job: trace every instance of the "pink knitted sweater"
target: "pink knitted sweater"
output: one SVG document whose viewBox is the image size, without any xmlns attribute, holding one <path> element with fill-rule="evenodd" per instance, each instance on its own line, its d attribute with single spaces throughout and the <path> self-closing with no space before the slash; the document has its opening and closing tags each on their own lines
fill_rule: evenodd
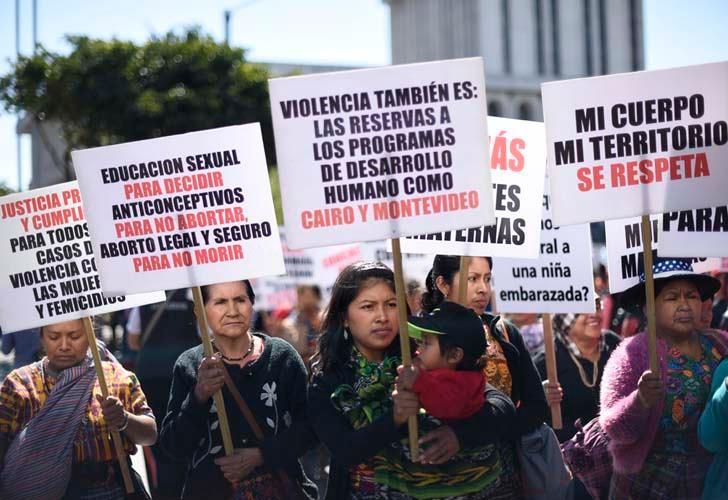
<svg viewBox="0 0 728 500">
<path fill-rule="evenodd" d="M 642 332 L 623 341 L 612 354 L 605 368 L 600 388 L 600 425 L 609 437 L 614 470 L 619 473 L 632 474 L 640 471 L 656 437 L 659 419 L 664 409 L 664 399 L 650 409 L 645 409 L 638 399 L 637 392 L 638 382 L 643 372 L 649 369 L 649 361 L 646 332 Z M 728 332 L 713 330 L 704 330 L 699 333 L 708 337 L 722 356 L 728 355 Z M 662 339 L 658 339 L 657 348 L 661 379 L 666 383 L 667 360 L 667 343 Z"/>
</svg>

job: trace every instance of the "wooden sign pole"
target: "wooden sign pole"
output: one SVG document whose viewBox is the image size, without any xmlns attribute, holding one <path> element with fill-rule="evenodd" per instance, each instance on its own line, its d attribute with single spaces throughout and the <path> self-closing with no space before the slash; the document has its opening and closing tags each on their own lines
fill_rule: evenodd
<svg viewBox="0 0 728 500">
<path fill-rule="evenodd" d="M 543 314 L 543 321 L 544 343 L 547 377 L 550 383 L 558 383 L 557 369 L 555 352 L 555 348 L 552 324 L 551 314 Z M 563 427 L 560 403 L 557 403 L 550 406 L 552 424 L 552 428 L 557 429 L 562 429 Z"/>
<path fill-rule="evenodd" d="M 200 287 L 195 285 L 192 289 L 197 320 L 202 340 L 204 353 L 205 357 L 211 357 L 214 353 L 209 333 L 208 324 Z M 214 403 L 217 410 L 221 435 L 226 456 L 231 456 L 233 453 L 233 445 L 228 421 L 223 398 L 222 391 L 218 390 L 213 396 Z"/>
<path fill-rule="evenodd" d="M 83 322 L 84 328 L 92 355 L 96 372 L 103 398 L 106 399 L 109 395 L 108 387 L 106 382 L 101 359 L 95 337 L 92 321 L 90 317 L 84 317 Z M 126 492 L 130 494 L 135 491 L 123 446 L 121 436 L 118 431 L 111 431 L 112 440 L 122 476 L 124 485 Z"/>
<path fill-rule="evenodd" d="M 402 263 L 402 257 L 399 237 L 392 239 L 392 249 L 394 266 L 395 284 L 395 288 L 398 308 L 399 326 L 399 336 L 400 340 L 402 364 L 406 367 L 411 366 L 411 359 L 410 344 L 407 325 L 408 323 L 406 293 Z M 419 460 L 418 425 L 417 418 L 414 416 L 408 418 L 408 429 L 411 455 L 413 463 Z"/>
<path fill-rule="evenodd" d="M 648 340 L 648 349 L 650 370 L 654 374 L 659 374 L 659 368 L 657 354 L 657 339 L 655 317 L 655 300 L 653 270 L 652 239 L 652 229 L 650 215 L 643 215 L 641 222 L 644 261 L 645 287 L 647 314 Z"/>
<path fill-rule="evenodd" d="M 467 300 L 468 278 L 470 261 L 470 257 L 466 256 L 460 256 L 459 281 L 457 302 L 463 306 L 468 307 Z"/>
</svg>

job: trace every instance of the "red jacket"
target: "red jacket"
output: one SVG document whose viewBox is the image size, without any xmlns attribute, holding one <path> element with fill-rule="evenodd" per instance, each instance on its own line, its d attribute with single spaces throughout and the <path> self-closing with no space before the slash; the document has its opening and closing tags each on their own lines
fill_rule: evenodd
<svg viewBox="0 0 728 500">
<path fill-rule="evenodd" d="M 484 403 L 485 380 L 481 371 L 457 371 L 448 369 L 422 370 L 413 387 L 413 391 L 417 394 L 422 405 L 429 414 L 436 418 L 444 420 L 458 420 L 468 418 L 478 412 Z"/>
</svg>

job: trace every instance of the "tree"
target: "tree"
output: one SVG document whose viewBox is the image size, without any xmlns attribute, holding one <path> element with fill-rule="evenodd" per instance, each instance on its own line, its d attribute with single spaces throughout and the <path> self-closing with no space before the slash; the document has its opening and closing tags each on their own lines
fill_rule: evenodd
<svg viewBox="0 0 728 500">
<path fill-rule="evenodd" d="M 66 154 L 72 149 L 100 146 L 243 123 L 260 122 L 268 161 L 274 164 L 275 156 L 267 84 L 268 73 L 264 67 L 246 62 L 244 50 L 217 43 L 210 37 L 201 34 L 197 28 L 178 35 L 172 32 L 141 45 L 117 40 L 106 41 L 80 36 L 66 37 L 72 49 L 68 55 L 61 55 L 39 48 L 34 56 L 20 57 L 10 73 L 0 78 L 0 99 L 8 111 L 24 110 L 40 122 L 48 120 L 59 122 L 69 149 Z"/>
</svg>

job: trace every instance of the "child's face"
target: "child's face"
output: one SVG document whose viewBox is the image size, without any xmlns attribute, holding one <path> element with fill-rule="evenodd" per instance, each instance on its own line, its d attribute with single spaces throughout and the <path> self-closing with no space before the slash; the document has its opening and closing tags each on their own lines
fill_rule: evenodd
<svg viewBox="0 0 728 500">
<path fill-rule="evenodd" d="M 416 363 L 421 369 L 430 370 L 451 367 L 446 358 L 441 352 L 437 335 L 424 333 L 418 344 Z"/>
</svg>

